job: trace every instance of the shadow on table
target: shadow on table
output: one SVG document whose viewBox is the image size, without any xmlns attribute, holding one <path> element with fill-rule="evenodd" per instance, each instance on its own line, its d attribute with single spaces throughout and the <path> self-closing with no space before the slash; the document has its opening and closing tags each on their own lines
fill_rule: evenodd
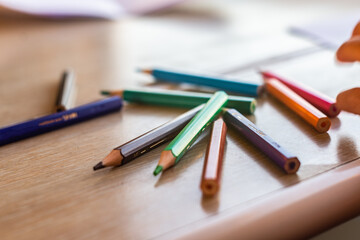
<svg viewBox="0 0 360 240">
<path fill-rule="evenodd" d="M 342 136 L 340 137 L 339 138 L 337 148 L 337 155 L 339 162 L 346 162 L 352 160 L 353 160 L 359 157 L 359 153 L 357 149 L 356 143 L 351 136 Z"/>
</svg>

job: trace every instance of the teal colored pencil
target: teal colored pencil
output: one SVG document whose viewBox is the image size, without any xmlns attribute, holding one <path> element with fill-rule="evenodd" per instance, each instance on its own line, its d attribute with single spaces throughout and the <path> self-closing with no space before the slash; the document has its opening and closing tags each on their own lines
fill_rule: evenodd
<svg viewBox="0 0 360 240">
<path fill-rule="evenodd" d="M 150 74 L 156 79 L 167 82 L 178 83 L 185 83 L 211 87 L 230 92 L 238 93 L 239 94 L 254 97 L 258 97 L 262 90 L 262 86 L 259 84 L 249 82 L 241 81 L 238 79 L 234 79 L 222 77 L 209 76 L 201 75 L 197 75 L 179 72 L 170 71 L 162 69 L 140 69 L 139 71 L 143 73 Z"/>
<path fill-rule="evenodd" d="M 173 140 L 164 150 L 161 154 L 161 156 L 157 166 L 154 172 L 154 175 L 158 175 L 162 171 L 176 164 L 186 152 L 198 137 L 204 130 L 216 117 L 221 111 L 222 107 L 226 104 L 228 100 L 228 96 L 225 92 L 219 91 L 214 94 L 206 104 L 202 110 L 197 114 Z"/>
</svg>

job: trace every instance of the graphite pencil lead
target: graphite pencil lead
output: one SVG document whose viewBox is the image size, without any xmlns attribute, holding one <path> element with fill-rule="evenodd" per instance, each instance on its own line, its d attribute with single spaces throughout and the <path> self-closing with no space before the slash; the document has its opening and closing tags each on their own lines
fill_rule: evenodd
<svg viewBox="0 0 360 240">
<path fill-rule="evenodd" d="M 162 173 L 163 167 L 159 165 L 158 165 L 157 166 L 153 173 L 155 175 L 153 176 L 157 176 L 161 171 Z"/>
<path fill-rule="evenodd" d="M 101 163 L 103 162 L 100 162 L 94 166 L 93 169 L 95 171 L 101 169 L 106 167 Z"/>
<path fill-rule="evenodd" d="M 102 90 L 101 93 L 102 95 L 109 96 L 118 96 L 123 97 L 123 95 L 124 91 L 122 90 L 108 91 L 110 90 Z"/>
<path fill-rule="evenodd" d="M 101 93 L 103 95 L 110 95 L 111 93 L 111 92 L 106 90 L 102 90 Z"/>
</svg>

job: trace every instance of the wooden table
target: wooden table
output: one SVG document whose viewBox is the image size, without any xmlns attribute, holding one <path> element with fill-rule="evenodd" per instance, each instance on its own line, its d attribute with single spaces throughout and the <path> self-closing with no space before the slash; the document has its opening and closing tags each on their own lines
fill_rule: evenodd
<svg viewBox="0 0 360 240">
<path fill-rule="evenodd" d="M 296 187 L 329 171 L 333 171 L 350 162 L 358 169 L 360 156 L 357 144 L 360 139 L 359 116 L 343 113 L 334 119 L 329 133 L 320 134 L 273 98 L 265 95 L 259 98 L 255 116 L 247 116 L 261 129 L 290 151 L 296 154 L 303 164 L 297 175 L 286 175 L 263 154 L 232 130 L 228 130 L 221 191 L 215 198 L 203 198 L 199 188 L 201 171 L 209 134 L 203 134 L 179 164 L 157 177 L 151 175 L 163 146 L 122 167 L 93 172 L 92 167 L 117 146 L 187 111 L 182 109 L 128 104 L 119 112 L 1 147 L 0 152 L 0 235 L 2 239 L 139 239 L 177 237 L 190 232 L 197 226 L 205 226 L 225 217 L 235 209 L 242 208 L 289 190 L 296 195 Z M 78 90 L 76 106 L 101 98 L 98 90 L 147 85 L 153 80 L 133 72 L 135 67 L 159 65 L 236 76 L 253 81 L 261 81 L 255 70 L 255 66 L 264 66 L 304 82 L 333 97 L 341 90 L 360 84 L 360 66 L 338 67 L 333 60 L 333 51 L 322 50 L 308 42 L 281 34 L 284 26 L 299 19 L 299 13 L 284 23 L 280 13 L 266 24 L 277 24 L 271 37 L 266 30 L 260 33 L 256 30 L 268 28 L 255 21 L 252 29 L 237 16 L 230 4 L 218 13 L 216 2 L 204 9 L 200 3 L 185 5 L 167 12 L 142 17 L 113 21 L 83 19 L 61 20 L 49 20 L 15 16 L 0 19 L 0 117 L 0 125 L 4 126 L 49 113 L 53 110 L 60 74 L 68 66 L 76 70 Z M 262 21 L 272 14 L 266 12 L 271 6 L 274 12 L 287 13 L 280 8 L 284 2 L 275 1 L 273 6 L 261 2 L 245 3 L 238 9 L 241 16 L 250 21 L 254 20 L 252 13 L 259 9 Z M 360 206 L 352 203 L 350 213 L 303 235 L 308 236 L 360 213 Z M 290 53 L 296 54 L 288 59 L 271 63 L 271 56 Z M 339 9 L 334 1 L 326 13 L 330 14 Z M 239 66 L 232 70 L 222 65 L 230 66 L 237 61 Z M 312 16 L 321 16 L 317 13 L 316 8 L 308 12 Z M 235 26 L 244 27 L 245 36 L 241 30 L 234 30 Z M 230 49 L 217 52 L 217 46 Z M 247 66 L 249 57 L 253 65 Z M 339 10 L 346 12 L 350 7 Z M 217 53 L 219 58 L 212 62 Z"/>
</svg>

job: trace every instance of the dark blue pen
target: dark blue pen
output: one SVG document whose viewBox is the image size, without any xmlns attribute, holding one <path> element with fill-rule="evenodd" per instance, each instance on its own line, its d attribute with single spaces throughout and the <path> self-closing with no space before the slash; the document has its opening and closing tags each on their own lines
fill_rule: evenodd
<svg viewBox="0 0 360 240">
<path fill-rule="evenodd" d="M 123 104 L 122 99 L 117 96 L 116 96 L 90 103 L 77 107 L 61 112 L 45 116 L 9 126 L 0 129 L 0 146 L 14 142 L 23 139 L 34 136 L 64 127 L 102 115 L 115 111 L 120 110 Z"/>
<path fill-rule="evenodd" d="M 254 83 L 239 81 L 234 79 L 205 76 L 169 71 L 161 69 L 140 69 L 139 71 L 144 73 L 151 74 L 155 79 L 167 82 L 178 83 L 186 83 L 198 85 L 211 87 L 223 90 L 229 92 L 231 92 L 249 96 L 256 97 L 260 94 L 262 89 L 262 85 Z"/>
</svg>

